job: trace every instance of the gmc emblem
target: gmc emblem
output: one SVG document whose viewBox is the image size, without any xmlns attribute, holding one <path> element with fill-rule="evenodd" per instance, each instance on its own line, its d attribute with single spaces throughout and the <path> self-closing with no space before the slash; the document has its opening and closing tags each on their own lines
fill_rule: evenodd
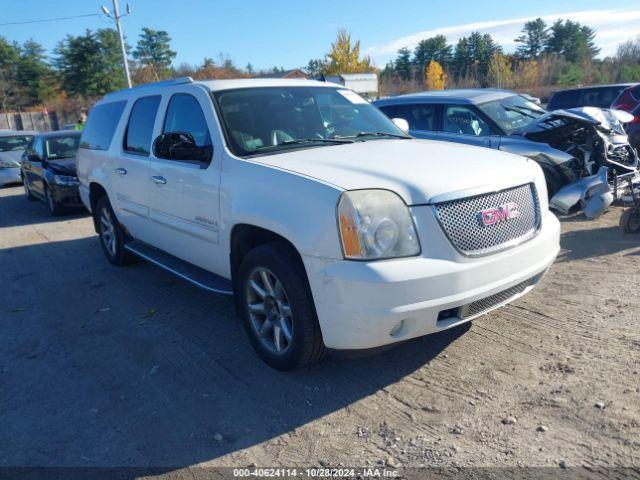
<svg viewBox="0 0 640 480">
<path fill-rule="evenodd" d="M 520 215 L 519 206 L 514 202 L 509 202 L 496 207 L 483 210 L 478 213 L 479 223 L 483 226 L 488 226 L 504 222 L 517 217 Z"/>
</svg>

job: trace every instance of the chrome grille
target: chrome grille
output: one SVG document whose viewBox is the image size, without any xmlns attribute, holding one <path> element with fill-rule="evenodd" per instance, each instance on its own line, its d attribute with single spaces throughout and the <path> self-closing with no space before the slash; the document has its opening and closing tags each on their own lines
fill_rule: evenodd
<svg viewBox="0 0 640 480">
<path fill-rule="evenodd" d="M 479 256 L 497 252 L 523 242 L 534 236 L 540 228 L 541 216 L 539 201 L 534 184 L 531 183 L 494 192 L 437 203 L 433 207 L 440 225 L 447 237 L 460 253 L 470 256 Z M 481 212 L 485 210 L 495 208 L 512 202 L 517 204 L 519 213 L 516 217 L 489 225 L 484 225 L 481 221 Z"/>
<path fill-rule="evenodd" d="M 481 299 L 459 308 L 458 317 L 461 319 L 465 319 L 469 317 L 477 315 L 490 309 L 504 302 L 521 293 L 532 283 L 530 279 L 526 281 L 504 290 L 492 295 Z"/>
</svg>

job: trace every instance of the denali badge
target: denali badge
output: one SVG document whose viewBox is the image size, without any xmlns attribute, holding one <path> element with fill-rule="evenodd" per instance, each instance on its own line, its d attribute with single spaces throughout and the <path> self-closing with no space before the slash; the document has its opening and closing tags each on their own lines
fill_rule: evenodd
<svg viewBox="0 0 640 480">
<path fill-rule="evenodd" d="M 510 220 L 519 216 L 520 214 L 518 205 L 514 202 L 510 202 L 499 206 L 483 210 L 478 213 L 478 218 L 481 225 L 488 226 Z"/>
</svg>

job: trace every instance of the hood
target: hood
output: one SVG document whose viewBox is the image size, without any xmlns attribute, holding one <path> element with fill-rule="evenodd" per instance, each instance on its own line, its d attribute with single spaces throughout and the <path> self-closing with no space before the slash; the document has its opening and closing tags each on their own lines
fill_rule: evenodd
<svg viewBox="0 0 640 480">
<path fill-rule="evenodd" d="M 75 158 L 70 158 L 66 159 L 52 160 L 47 161 L 48 170 L 55 174 L 67 175 L 72 176 L 76 176 L 76 163 Z"/>
<path fill-rule="evenodd" d="M 516 134 L 538 141 L 549 135 L 553 135 L 558 130 L 569 127 L 571 125 L 578 127 L 590 126 L 596 128 L 600 131 L 614 135 L 624 135 L 624 129 L 622 125 L 610 109 L 604 109 L 596 107 L 580 107 L 564 110 L 557 110 L 548 112 L 534 120 Z"/>
<path fill-rule="evenodd" d="M 24 151 L 20 150 L 18 151 L 12 151 L 0 152 L 0 160 L 7 161 L 15 164 L 16 167 L 20 166 L 20 163 L 23 152 Z"/>
<path fill-rule="evenodd" d="M 413 139 L 409 140 L 375 140 L 307 149 L 256 158 L 259 162 L 320 180 L 346 190 L 378 188 L 391 190 L 401 196 L 408 205 L 425 204 L 435 197 L 440 195 L 472 190 L 478 193 L 534 181 L 538 167 L 534 162 L 519 156 L 490 149 L 446 142 Z"/>
</svg>

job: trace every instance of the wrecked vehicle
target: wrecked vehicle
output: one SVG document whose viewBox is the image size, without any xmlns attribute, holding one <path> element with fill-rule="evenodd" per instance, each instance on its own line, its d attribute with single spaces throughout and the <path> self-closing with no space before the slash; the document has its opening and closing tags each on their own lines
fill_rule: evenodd
<svg viewBox="0 0 640 480">
<path fill-rule="evenodd" d="M 449 141 L 498 149 L 521 155 L 536 161 L 543 169 L 547 184 L 551 207 L 565 213 L 577 207 L 583 210 L 588 217 L 593 218 L 604 212 L 615 198 L 610 186 L 616 176 L 628 174 L 637 170 L 638 158 L 636 151 L 630 146 L 622 125 L 626 119 L 623 112 L 591 107 L 586 107 L 548 112 L 535 103 L 514 92 L 494 89 L 464 89 L 460 90 L 432 91 L 383 99 L 373 103 L 392 119 L 403 119 L 407 122 L 410 134 L 417 138 Z"/>
</svg>

